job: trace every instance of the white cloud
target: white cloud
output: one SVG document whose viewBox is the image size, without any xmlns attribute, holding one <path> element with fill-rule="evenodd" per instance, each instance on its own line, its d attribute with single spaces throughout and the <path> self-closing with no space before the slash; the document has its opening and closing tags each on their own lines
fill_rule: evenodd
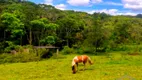
<svg viewBox="0 0 142 80">
<path fill-rule="evenodd" d="M 85 6 L 93 4 L 102 2 L 102 0 L 67 0 L 67 3 L 71 4 L 69 5 L 78 6 Z"/>
<path fill-rule="evenodd" d="M 44 4 L 51 5 L 53 4 L 53 0 L 44 0 Z"/>
<path fill-rule="evenodd" d="M 127 15 L 136 16 L 137 14 L 138 13 L 128 12 L 120 12 L 116 9 L 104 9 L 100 10 L 96 10 L 88 11 L 89 14 L 93 14 L 94 12 L 99 13 L 103 13 L 103 12 L 107 14 L 114 15 L 114 16 L 117 15 Z"/>
<path fill-rule="evenodd" d="M 122 6 L 124 4 L 120 3 L 110 2 L 105 2 L 104 4 L 112 5 L 117 6 Z"/>
<path fill-rule="evenodd" d="M 122 2 L 124 6 L 124 8 L 135 10 L 142 10 L 142 0 L 122 0 Z"/>
<path fill-rule="evenodd" d="M 91 0 L 68 0 L 67 3 L 71 4 L 69 5 L 78 6 L 82 6 L 89 5 L 90 1 Z"/>
<path fill-rule="evenodd" d="M 117 15 L 127 15 L 136 16 L 137 14 L 138 13 L 127 12 L 125 13 L 117 13 Z"/>
<path fill-rule="evenodd" d="M 66 5 L 64 4 L 60 4 L 58 5 L 57 5 L 54 7 L 61 10 L 65 10 L 66 9 Z"/>
<path fill-rule="evenodd" d="M 93 0 L 90 2 L 95 3 L 99 3 L 104 1 L 101 0 Z"/>
</svg>

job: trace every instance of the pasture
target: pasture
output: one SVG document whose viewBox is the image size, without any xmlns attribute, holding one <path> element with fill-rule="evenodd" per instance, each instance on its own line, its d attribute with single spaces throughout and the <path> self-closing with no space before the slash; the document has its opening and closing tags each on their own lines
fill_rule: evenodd
<svg viewBox="0 0 142 80">
<path fill-rule="evenodd" d="M 78 72 L 76 74 L 72 74 L 71 67 L 72 58 L 79 54 L 62 55 L 60 54 L 57 59 L 55 56 L 49 59 L 48 59 L 41 61 L 36 62 L 20 63 L 14 63 L 10 64 L 10 63 L 0 65 L 0 80 L 141 80 L 142 78 L 142 56 L 140 55 L 122 55 L 121 52 L 119 53 L 109 53 L 105 55 L 89 55 L 92 60 L 94 63 L 94 64 L 90 66 L 88 63 L 86 67 L 86 70 L 83 71 L 83 64 L 79 64 Z"/>
</svg>

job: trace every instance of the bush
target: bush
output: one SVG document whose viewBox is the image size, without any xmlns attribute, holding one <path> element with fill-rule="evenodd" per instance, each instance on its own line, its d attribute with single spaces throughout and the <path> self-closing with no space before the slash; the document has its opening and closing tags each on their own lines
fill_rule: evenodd
<svg viewBox="0 0 142 80">
<path fill-rule="evenodd" d="M 80 54 L 84 54 L 84 52 L 82 48 L 78 48 L 80 49 L 77 49 L 77 53 Z"/>
<path fill-rule="evenodd" d="M 40 59 L 38 56 L 37 57 L 35 53 L 27 53 L 29 54 L 25 53 L 18 53 L 14 55 L 12 54 L 4 53 L 0 55 L 0 64 L 5 63 L 10 63 L 23 62 L 37 61 L 41 60 Z"/>
<path fill-rule="evenodd" d="M 8 62 L 12 62 L 12 55 L 4 53 L 5 54 L 1 54 L 0 57 L 0 64 Z"/>
<path fill-rule="evenodd" d="M 64 46 L 63 51 L 62 49 L 61 53 L 66 54 L 71 54 L 76 53 L 74 49 L 67 46 Z"/>
<path fill-rule="evenodd" d="M 4 42 L 0 42 L 0 53 L 3 53 L 4 51 L 4 45 L 5 43 Z"/>
<path fill-rule="evenodd" d="M 12 63 L 21 62 L 25 62 L 38 61 L 44 58 L 48 58 L 52 56 L 53 54 L 52 53 L 56 51 L 53 49 L 49 51 L 49 49 L 33 49 L 33 47 L 28 45 L 26 46 L 17 46 L 19 45 L 15 46 L 13 45 L 8 47 L 5 49 L 9 52 L 7 53 L 0 54 L 0 64 L 5 63 Z M 15 47 L 13 48 L 11 50 L 11 47 Z"/>
<path fill-rule="evenodd" d="M 51 49 L 49 52 L 49 49 L 37 49 L 36 51 L 37 55 L 41 58 L 47 58 L 48 56 L 48 58 L 52 56 L 52 54 Z"/>
<path fill-rule="evenodd" d="M 33 49 L 32 46 L 17 46 L 19 45 L 15 46 L 12 45 L 13 48 L 14 46 L 14 49 L 12 49 L 14 52 L 12 55 L 11 51 L 11 46 L 7 47 L 5 50 L 6 50 L 9 52 L 7 53 L 0 54 L 0 61 L 1 65 L 3 63 L 8 63 L 23 62 L 38 61 L 40 60 L 40 56 L 37 56 L 37 55 Z"/>
<path fill-rule="evenodd" d="M 142 45 L 130 45 L 120 44 L 114 47 L 108 46 L 106 49 L 107 52 L 112 51 L 123 51 L 136 52 L 141 52 L 142 48 Z"/>
</svg>

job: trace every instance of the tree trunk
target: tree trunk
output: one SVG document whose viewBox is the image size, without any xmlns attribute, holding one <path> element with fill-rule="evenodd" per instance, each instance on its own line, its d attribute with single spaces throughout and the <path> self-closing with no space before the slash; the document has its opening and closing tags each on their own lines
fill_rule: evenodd
<svg viewBox="0 0 142 80">
<path fill-rule="evenodd" d="M 28 40 L 30 45 L 32 45 L 32 32 L 30 28 L 29 36 L 29 40 Z"/>
<path fill-rule="evenodd" d="M 22 45 L 22 37 L 21 35 L 20 42 L 21 47 Z"/>
<path fill-rule="evenodd" d="M 67 28 L 66 29 L 67 34 L 66 32 L 67 38 L 67 46 L 69 46 L 69 32 Z"/>
<path fill-rule="evenodd" d="M 4 40 L 5 42 L 6 34 L 5 29 L 4 31 Z"/>
</svg>

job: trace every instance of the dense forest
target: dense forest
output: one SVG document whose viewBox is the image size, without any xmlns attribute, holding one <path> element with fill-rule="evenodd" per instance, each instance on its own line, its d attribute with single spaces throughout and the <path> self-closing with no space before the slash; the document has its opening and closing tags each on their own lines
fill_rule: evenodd
<svg viewBox="0 0 142 80">
<path fill-rule="evenodd" d="M 139 52 L 141 52 L 142 32 L 142 17 L 141 13 L 136 16 L 125 16 L 121 15 L 117 16 L 113 16 L 105 13 L 99 13 L 89 14 L 85 12 L 82 12 L 70 10 L 60 10 L 55 8 L 54 6 L 42 4 L 36 4 L 32 2 L 22 0 L 0 0 L 0 33 L 1 31 L 0 38 L 0 53 L 8 53 L 12 50 L 15 50 L 20 47 L 29 45 L 32 46 L 51 46 L 49 45 L 60 47 L 60 50 L 65 49 L 70 50 L 65 52 L 69 52 L 69 53 L 76 49 L 76 53 L 90 53 L 94 54 L 98 52 L 120 51 Z"/>
</svg>

